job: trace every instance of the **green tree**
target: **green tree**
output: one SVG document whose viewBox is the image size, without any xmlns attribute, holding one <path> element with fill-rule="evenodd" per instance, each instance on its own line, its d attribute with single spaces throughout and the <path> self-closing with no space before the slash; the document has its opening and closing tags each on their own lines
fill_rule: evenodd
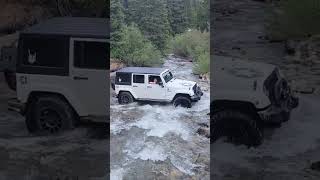
<svg viewBox="0 0 320 180">
<path fill-rule="evenodd" d="M 159 50 L 164 51 L 166 47 L 167 42 L 170 36 L 170 25 L 168 19 L 168 12 L 167 7 L 166 0 L 129 0 L 128 3 L 128 7 L 126 10 L 126 18 L 128 24 L 133 23 L 137 24 L 139 28 L 148 40 L 149 39 Z"/>
<path fill-rule="evenodd" d="M 168 14 L 168 18 L 171 28 L 173 34 L 179 34 L 185 32 L 188 26 L 188 19 L 187 15 L 186 6 L 185 0 L 167 0 Z"/>
<path fill-rule="evenodd" d="M 117 58 L 121 52 L 117 51 L 119 50 L 119 46 L 121 46 L 120 42 L 122 37 L 122 31 L 124 27 L 124 17 L 123 8 L 121 2 L 121 0 L 112 0 L 110 1 L 110 5 L 111 31 L 111 57 Z"/>
<path fill-rule="evenodd" d="M 121 31 L 122 35 L 121 36 L 121 40 L 120 44 L 117 49 L 117 58 L 123 63 L 129 66 L 156 66 L 162 64 L 161 54 L 159 50 L 157 50 L 149 40 L 144 37 L 144 36 L 136 25 L 132 25 L 130 26 L 124 26 L 123 30 Z"/>
</svg>

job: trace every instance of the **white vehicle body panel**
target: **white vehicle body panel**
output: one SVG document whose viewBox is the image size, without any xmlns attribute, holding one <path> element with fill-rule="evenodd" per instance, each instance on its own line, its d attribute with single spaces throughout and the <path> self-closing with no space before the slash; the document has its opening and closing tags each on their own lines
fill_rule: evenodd
<svg viewBox="0 0 320 180">
<path fill-rule="evenodd" d="M 197 83 L 192 81 L 182 80 L 174 78 L 168 82 L 166 82 L 163 78 L 163 74 L 170 70 L 169 69 L 165 69 L 162 73 L 158 74 L 148 74 L 136 73 L 132 73 L 131 81 L 131 85 L 120 85 L 116 84 L 115 87 L 115 91 L 117 95 L 118 95 L 120 91 L 126 91 L 130 92 L 135 99 L 144 100 L 160 101 L 164 101 L 171 102 L 174 98 L 176 94 L 186 94 L 191 96 L 195 95 L 194 94 L 192 87 Z M 163 86 L 162 86 L 158 84 L 149 84 L 149 76 L 160 76 Z M 138 84 L 133 82 L 133 75 L 145 75 L 145 83 L 143 84 Z"/>
<path fill-rule="evenodd" d="M 241 60 L 234 60 L 233 58 L 229 58 L 220 56 L 214 56 L 213 58 L 215 59 L 212 64 L 214 74 L 213 75 L 213 82 L 212 86 L 213 92 L 210 97 L 214 100 L 222 100 L 243 101 L 250 102 L 254 104 L 257 108 L 262 108 L 268 106 L 270 102 L 269 98 L 264 94 L 263 87 L 264 80 L 270 75 L 275 68 L 275 66 L 267 64 L 255 62 L 248 62 Z"/>
<path fill-rule="evenodd" d="M 44 75 L 36 74 L 30 74 L 18 73 L 16 74 L 17 84 L 17 98 L 22 103 L 27 103 L 30 93 L 35 92 L 42 92 L 55 93 L 64 96 L 80 117 L 100 117 L 92 120 L 104 122 L 107 121 L 109 102 L 109 87 L 108 80 L 109 70 L 78 68 L 74 67 L 73 54 L 73 47 L 74 41 L 84 41 L 107 42 L 107 39 L 78 38 L 70 38 L 69 59 L 69 76 Z M 99 118 L 104 117 L 106 118 Z"/>
</svg>

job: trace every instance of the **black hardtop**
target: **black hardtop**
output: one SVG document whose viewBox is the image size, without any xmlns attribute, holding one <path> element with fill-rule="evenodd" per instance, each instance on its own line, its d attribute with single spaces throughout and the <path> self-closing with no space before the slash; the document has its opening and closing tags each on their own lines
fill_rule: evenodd
<svg viewBox="0 0 320 180">
<path fill-rule="evenodd" d="M 32 26 L 21 32 L 22 35 L 58 35 L 74 37 L 89 38 L 95 38 L 110 39 L 110 34 L 109 19 L 103 18 L 99 18 L 77 17 L 57 17 L 45 21 L 33 26 Z"/>
<path fill-rule="evenodd" d="M 117 73 L 129 73 L 146 74 L 154 74 L 161 75 L 159 74 L 166 70 L 166 68 L 162 68 L 146 67 L 127 67 L 123 68 L 117 71 Z"/>
</svg>

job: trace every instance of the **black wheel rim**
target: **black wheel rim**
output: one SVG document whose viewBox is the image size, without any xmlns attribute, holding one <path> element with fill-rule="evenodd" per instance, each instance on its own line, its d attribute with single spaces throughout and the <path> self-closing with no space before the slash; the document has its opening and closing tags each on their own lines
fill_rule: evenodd
<svg viewBox="0 0 320 180">
<path fill-rule="evenodd" d="M 61 130 L 62 126 L 62 120 L 60 116 L 55 110 L 49 109 L 43 109 L 40 111 L 40 115 L 39 117 L 41 128 L 46 131 L 51 133 L 55 133 Z"/>
<path fill-rule="evenodd" d="M 126 104 L 130 103 L 128 102 L 130 101 L 128 96 L 122 96 L 122 103 Z"/>
</svg>

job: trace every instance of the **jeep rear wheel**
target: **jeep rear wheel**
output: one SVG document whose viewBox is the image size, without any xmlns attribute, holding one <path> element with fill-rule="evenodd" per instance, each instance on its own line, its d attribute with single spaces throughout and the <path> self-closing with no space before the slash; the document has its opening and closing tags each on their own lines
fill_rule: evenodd
<svg viewBox="0 0 320 180">
<path fill-rule="evenodd" d="M 76 116 L 73 110 L 66 101 L 57 96 L 43 96 L 35 99 L 31 101 L 27 110 L 26 118 L 26 122 L 28 129 L 31 133 L 42 135 L 54 134 L 61 132 L 65 130 L 72 129 L 74 128 Z"/>
<path fill-rule="evenodd" d="M 238 111 L 230 110 L 224 110 L 214 113 L 211 118 L 211 126 L 213 129 L 213 133 L 212 138 L 214 142 L 222 136 L 226 136 L 232 143 L 239 144 L 243 144 L 249 146 L 257 146 L 261 144 L 263 140 L 263 133 L 262 126 L 259 122 L 259 120 L 254 118 L 255 117 L 250 114 Z"/>
<path fill-rule="evenodd" d="M 118 100 L 119 104 L 127 104 L 132 103 L 134 99 L 133 98 L 131 94 L 132 93 L 126 92 L 121 92 L 118 97 Z"/>
<path fill-rule="evenodd" d="M 173 102 L 173 105 L 176 107 L 180 106 L 186 108 L 190 108 L 192 107 L 192 103 L 190 98 L 183 96 L 179 96 L 175 98 Z"/>
</svg>

